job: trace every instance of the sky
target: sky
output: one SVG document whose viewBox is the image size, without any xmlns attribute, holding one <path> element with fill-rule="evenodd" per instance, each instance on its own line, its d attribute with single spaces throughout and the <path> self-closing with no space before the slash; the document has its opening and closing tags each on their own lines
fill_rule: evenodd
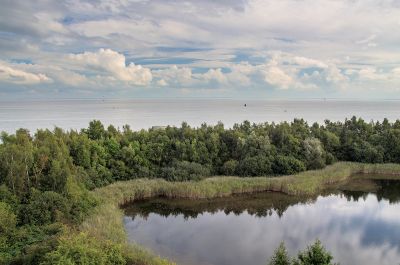
<svg viewBox="0 0 400 265">
<path fill-rule="evenodd" d="M 186 1 L 170 0 L 71 0 L 47 1 L 0 0 L 0 99 L 63 98 L 247 98 L 266 99 L 329 98 L 400 99 L 400 1 L 396 0 L 247 0 L 190 0 Z"/>
</svg>

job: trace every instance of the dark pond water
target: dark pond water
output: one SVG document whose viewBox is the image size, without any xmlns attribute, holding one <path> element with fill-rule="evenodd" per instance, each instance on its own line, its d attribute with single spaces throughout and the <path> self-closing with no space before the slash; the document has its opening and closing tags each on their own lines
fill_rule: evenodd
<svg viewBox="0 0 400 265">
<path fill-rule="evenodd" d="M 370 180 L 355 178 L 353 180 L 338 187 L 332 192 L 312 198 L 291 197 L 280 193 L 262 193 L 251 195 L 236 196 L 229 198 L 197 201 L 154 199 L 135 203 L 126 207 L 125 225 L 130 241 L 143 245 L 159 255 L 170 258 L 179 264 L 192 265 L 264 265 L 280 242 L 284 241 L 292 256 L 319 238 L 341 265 L 353 265 L 400 264 L 400 181 L 386 179 Z"/>
</svg>

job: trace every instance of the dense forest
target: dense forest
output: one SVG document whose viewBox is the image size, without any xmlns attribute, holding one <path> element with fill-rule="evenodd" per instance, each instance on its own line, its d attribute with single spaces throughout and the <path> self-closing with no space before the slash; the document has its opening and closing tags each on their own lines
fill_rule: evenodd
<svg viewBox="0 0 400 265">
<path fill-rule="evenodd" d="M 58 127 L 53 130 L 39 130 L 33 134 L 22 128 L 11 135 L 3 132 L 1 136 L 0 153 L 0 264 L 73 264 L 63 260 L 64 255 L 72 245 L 76 246 L 88 240 L 81 238 L 74 242 L 62 237 L 82 221 L 98 202 L 89 190 L 121 180 L 127 180 L 137 178 L 162 178 L 172 181 L 198 180 L 211 175 L 268 176 L 291 174 L 305 170 L 321 168 L 336 161 L 352 161 L 374 163 L 389 162 L 400 163 L 400 121 L 390 123 L 387 119 L 380 122 L 367 122 L 354 117 L 343 122 L 333 122 L 327 121 L 323 124 L 308 125 L 304 120 L 297 119 L 292 122 L 255 124 L 246 121 L 225 129 L 222 123 L 212 126 L 203 125 L 194 129 L 184 122 L 181 127 L 156 128 L 147 130 L 132 131 L 128 125 L 118 129 L 110 125 L 107 129 L 100 121 L 91 121 L 88 128 L 80 131 L 64 131 Z M 92 261 L 98 264 L 107 264 L 108 257 L 124 265 L 124 261 L 113 245 L 95 255 L 99 260 Z"/>
</svg>

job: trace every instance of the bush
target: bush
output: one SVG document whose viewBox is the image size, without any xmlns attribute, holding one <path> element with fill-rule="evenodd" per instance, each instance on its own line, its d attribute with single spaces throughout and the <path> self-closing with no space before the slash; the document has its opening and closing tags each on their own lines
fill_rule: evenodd
<svg viewBox="0 0 400 265">
<path fill-rule="evenodd" d="M 281 243 L 279 247 L 275 250 L 274 255 L 271 259 L 268 265 L 290 265 L 291 263 L 290 258 L 288 254 L 285 246 L 284 243 Z"/>
<path fill-rule="evenodd" d="M 48 265 L 53 264 L 64 265 L 72 265 L 76 264 L 89 265 L 106 265 L 110 264 L 121 265 L 126 264 L 121 245 L 109 242 L 102 242 L 90 237 L 84 233 L 78 233 L 80 234 L 65 235 L 60 238 L 58 247 L 53 251 L 47 254 L 41 265 Z"/>
<path fill-rule="evenodd" d="M 165 167 L 161 169 L 161 173 L 162 177 L 170 181 L 180 181 L 195 180 L 199 180 L 208 176 L 210 176 L 211 173 L 209 168 L 205 166 L 198 163 L 185 161 L 174 161 L 171 167 Z"/>
<path fill-rule="evenodd" d="M 88 215 L 89 211 L 93 209 L 98 203 L 97 199 L 86 189 L 82 183 L 77 182 L 74 177 L 70 177 L 67 179 L 65 196 L 68 200 L 68 219 L 76 223 L 80 223 Z"/>
<path fill-rule="evenodd" d="M 247 157 L 240 161 L 238 167 L 238 174 L 242 176 L 261 176 L 270 175 L 273 173 L 272 168 L 272 164 L 269 157 L 264 155 L 258 155 L 251 157 Z"/>
<path fill-rule="evenodd" d="M 66 199 L 61 194 L 51 191 L 40 192 L 40 191 L 33 188 L 31 191 L 31 196 L 30 196 L 28 204 L 23 206 L 23 209 L 20 213 L 21 219 L 23 223 L 27 224 L 31 224 L 40 225 L 49 224 L 61 220 L 67 211 L 67 203 Z"/>
<path fill-rule="evenodd" d="M 0 201 L 0 235 L 2 235 L 6 236 L 12 233 L 14 230 L 16 226 L 16 217 L 11 208 L 7 203 L 3 202 Z"/>
<path fill-rule="evenodd" d="M 236 160 L 229 160 L 225 162 L 222 167 L 222 173 L 227 176 L 234 175 L 237 169 L 238 163 L 238 161 Z"/>
<path fill-rule="evenodd" d="M 319 240 L 317 240 L 314 244 L 306 248 L 308 249 L 303 252 L 298 253 L 298 260 L 294 261 L 294 265 L 333 265 L 332 260 L 333 260 L 333 256 L 328 252 L 324 248 Z"/>
<path fill-rule="evenodd" d="M 274 173 L 277 174 L 288 175 L 297 173 L 306 170 L 305 166 L 303 162 L 291 156 L 287 156 L 279 155 L 275 158 L 272 168 Z"/>
<path fill-rule="evenodd" d="M 313 245 L 307 247 L 305 251 L 299 253 L 295 259 L 291 260 L 283 243 L 276 249 L 268 265 L 335 265 L 332 263 L 333 257 L 324 247 L 318 239 Z"/>
<path fill-rule="evenodd" d="M 9 262 L 12 264 L 40 264 L 44 257 L 46 253 L 53 251 L 57 246 L 57 240 L 59 235 L 63 233 L 65 226 L 59 223 L 54 223 L 49 225 L 43 226 L 24 226 L 18 229 L 14 234 L 14 238 L 10 242 L 10 249 L 9 253 L 12 254 L 12 261 Z"/>
</svg>

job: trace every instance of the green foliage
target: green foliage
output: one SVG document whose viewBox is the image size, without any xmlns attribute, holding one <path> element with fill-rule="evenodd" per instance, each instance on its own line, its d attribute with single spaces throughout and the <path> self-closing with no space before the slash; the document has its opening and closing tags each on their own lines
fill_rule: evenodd
<svg viewBox="0 0 400 265">
<path fill-rule="evenodd" d="M 48 191 L 42 192 L 32 188 L 28 203 L 23 205 L 23 209 L 20 213 L 20 218 L 24 224 L 43 225 L 52 223 L 63 220 L 63 215 L 67 214 L 67 201 L 65 197 L 58 193 L 52 191 Z"/>
<path fill-rule="evenodd" d="M 3 236 L 7 236 L 11 234 L 14 231 L 16 227 L 16 217 L 11 208 L 7 203 L 3 202 L 0 201 L 0 235 Z"/>
<path fill-rule="evenodd" d="M 24 226 L 14 229 L 12 233 L 8 236 L 0 235 L 0 264 L 39 264 L 45 254 L 53 250 L 57 243 L 56 237 L 63 231 L 63 226 L 57 223 L 44 226 Z"/>
<path fill-rule="evenodd" d="M 316 169 L 321 168 L 325 166 L 326 161 L 324 157 L 325 156 L 325 152 L 319 139 L 313 138 L 308 138 L 303 141 L 304 154 L 307 167 L 307 169 Z"/>
<path fill-rule="evenodd" d="M 307 249 L 299 253 L 295 259 L 291 260 L 283 243 L 281 243 L 279 247 L 275 250 L 275 252 L 268 265 L 334 265 L 333 260 L 333 256 L 324 248 L 319 240 L 316 240 L 316 242 L 310 246 L 307 247 Z"/>
<path fill-rule="evenodd" d="M 77 182 L 75 178 L 69 177 L 67 181 L 66 186 L 65 196 L 68 201 L 68 214 L 69 220 L 75 223 L 80 223 L 88 214 L 98 203 L 98 201 L 82 184 Z"/>
<path fill-rule="evenodd" d="M 89 123 L 89 128 L 86 130 L 84 130 L 91 140 L 98 140 L 102 138 L 105 134 L 105 130 L 103 124 L 98 120 L 94 120 Z"/>
<path fill-rule="evenodd" d="M 0 185 L 0 202 L 4 202 L 8 204 L 11 208 L 14 213 L 18 213 L 20 205 L 20 203 L 19 198 L 8 189 L 6 185 L 2 184 L 4 185 Z"/>
<path fill-rule="evenodd" d="M 298 254 L 298 260 L 294 261 L 294 265 L 333 265 L 332 260 L 333 260 L 333 256 L 328 252 L 324 248 L 319 240 L 317 240 L 314 244 L 306 248 L 308 249 Z"/>
<path fill-rule="evenodd" d="M 284 243 L 281 243 L 277 249 L 275 251 L 273 256 L 268 264 L 269 265 L 291 265 L 291 261 L 286 249 Z"/>
<path fill-rule="evenodd" d="M 291 156 L 286 156 L 278 155 L 277 157 L 276 155 L 274 162 L 272 166 L 272 169 L 275 174 L 289 175 L 297 173 L 305 170 L 306 168 L 303 162 L 302 161 Z"/>
<path fill-rule="evenodd" d="M 207 167 L 195 162 L 181 161 L 175 161 L 170 167 L 166 167 L 161 169 L 161 176 L 168 180 L 177 181 L 194 180 L 198 180 L 202 178 L 206 177 L 210 175 L 210 171 Z"/>
<path fill-rule="evenodd" d="M 272 165 L 271 158 L 267 156 L 261 155 L 255 155 L 257 156 L 252 156 L 246 157 L 242 160 L 240 161 L 238 166 L 237 171 L 241 176 L 263 176 L 270 175 L 273 173 L 272 169 Z"/>
<path fill-rule="evenodd" d="M 229 176 L 233 175 L 237 172 L 238 162 L 237 160 L 232 159 L 225 162 L 222 167 L 222 171 L 223 175 L 225 175 Z"/>
<path fill-rule="evenodd" d="M 278 190 L 291 194 L 314 194 L 322 190 L 326 184 L 342 180 L 355 172 L 397 171 L 397 166 L 368 165 L 341 163 L 320 169 L 337 161 L 347 161 L 377 163 L 400 163 L 400 121 L 391 123 L 387 120 L 367 123 L 354 117 L 343 122 L 329 122 L 309 126 L 304 120 L 296 119 L 292 122 L 253 124 L 247 121 L 225 129 L 222 123 L 212 126 L 204 124 L 195 129 L 184 123 L 178 127 L 133 131 L 126 124 L 121 131 L 112 126 L 105 129 L 103 124 L 97 120 L 90 122 L 89 127 L 80 131 L 64 131 L 59 128 L 52 130 L 39 130 L 32 134 L 24 129 L 17 130 L 15 134 L 1 133 L 0 154 L 0 195 L 1 225 L 5 232 L 0 235 L 0 258 L 3 263 L 17 257 L 24 257 L 25 261 L 20 263 L 38 262 L 40 256 L 56 247 L 55 235 L 43 231 L 54 223 L 61 223 L 77 227 L 100 204 L 100 200 L 89 191 L 118 181 L 138 179 L 139 188 L 133 187 L 133 198 L 158 195 L 197 198 L 229 195 L 235 193 L 269 190 Z M 255 177 L 252 181 L 244 178 L 204 178 L 217 174 Z M 257 176 L 290 175 L 296 173 L 294 177 L 272 178 L 256 178 Z M 140 179 L 161 178 L 165 179 L 142 183 Z M 123 199 L 132 200 L 127 191 Z M 182 182 L 174 184 L 164 180 Z M 308 168 L 314 170 L 301 173 Z"/>
<path fill-rule="evenodd" d="M 56 249 L 46 255 L 42 265 L 53 264 L 65 265 L 69 264 L 73 265 L 77 264 L 84 265 L 105 265 L 109 264 L 122 265 L 126 263 L 122 249 L 122 246 L 111 242 L 101 242 L 91 237 L 84 233 L 77 234 L 70 234 L 62 236 L 59 240 L 59 243 Z"/>
</svg>

